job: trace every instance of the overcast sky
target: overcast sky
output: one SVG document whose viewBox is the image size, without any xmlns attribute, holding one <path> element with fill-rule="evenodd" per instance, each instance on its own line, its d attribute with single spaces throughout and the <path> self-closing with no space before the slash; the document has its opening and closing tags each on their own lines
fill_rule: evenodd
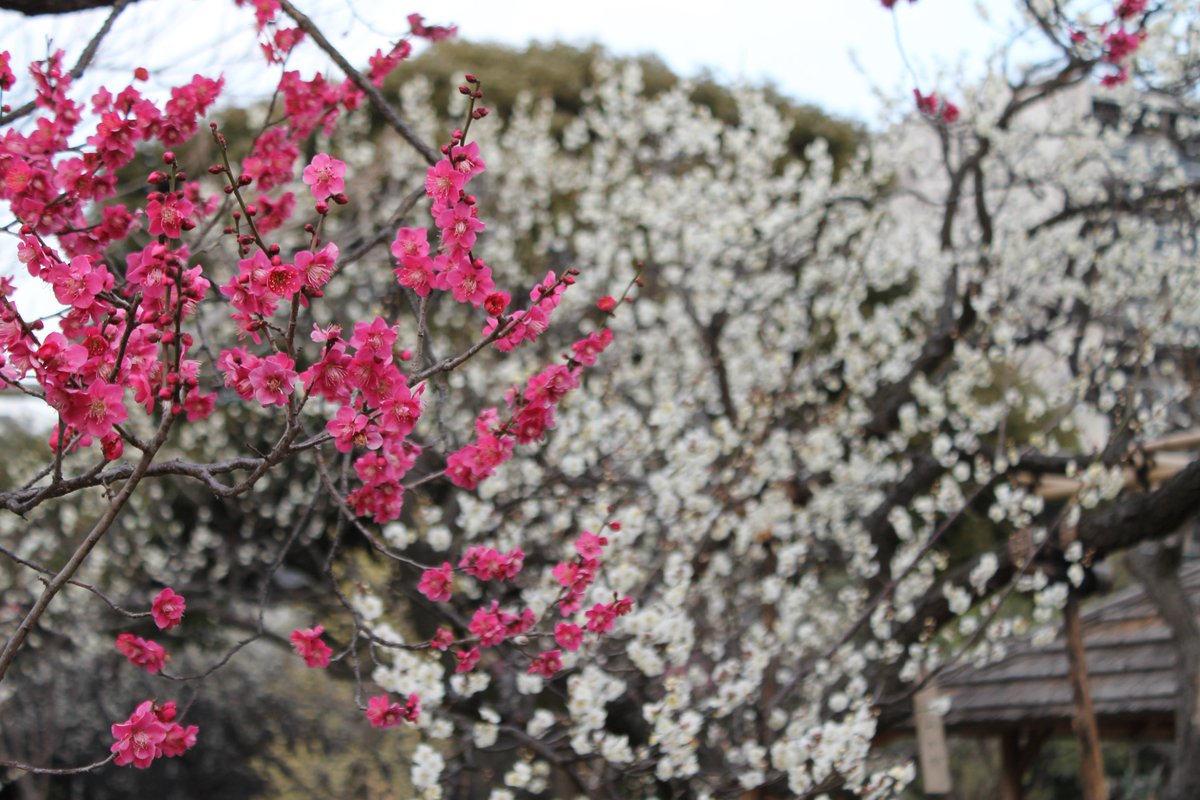
<svg viewBox="0 0 1200 800">
<path fill-rule="evenodd" d="M 893 27 L 893 14 L 882 9 L 878 0 L 741 0 L 735 3 L 648 2 L 644 0 L 599 0 L 595 2 L 463 0 L 452 4 L 389 0 L 296 0 L 340 44 L 352 61 L 363 63 L 366 54 L 408 30 L 404 18 L 408 12 L 423 13 L 429 23 L 457 23 L 462 38 L 522 45 L 530 41 L 599 42 L 617 54 L 655 53 L 676 71 L 688 76 L 706 68 L 725 81 L 772 82 L 793 98 L 866 123 L 877 123 L 881 105 L 875 92 L 902 98 L 915 84 L 903 64 Z M 151 67 L 174 63 L 176 73 L 226 71 L 230 99 L 247 100 L 272 87 L 249 34 L 250 12 L 223 0 L 141 0 L 125 12 L 97 62 L 98 72 L 117 78 L 142 64 Z M 1013 0 L 921 0 L 912 6 L 901 0 L 895 13 L 901 39 L 923 89 L 949 87 L 959 79 L 959 69 L 976 76 L 982 68 L 985 56 L 1011 34 Z M 0 48 L 19 54 L 44 53 L 47 36 L 68 49 L 70 62 L 103 19 L 103 11 L 32 21 L 0 13 Z M 324 69 L 328 62 L 310 50 L 300 68 Z"/>
</svg>

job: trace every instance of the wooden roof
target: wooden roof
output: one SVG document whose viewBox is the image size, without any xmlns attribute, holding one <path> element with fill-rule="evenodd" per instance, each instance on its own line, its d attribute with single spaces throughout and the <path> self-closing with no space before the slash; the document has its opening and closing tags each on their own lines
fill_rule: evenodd
<svg viewBox="0 0 1200 800">
<path fill-rule="evenodd" d="M 1116 737 L 1171 737 L 1177 684 L 1175 674 L 1176 651 L 1170 632 L 1139 585 L 1134 585 L 1086 608 L 1082 616 L 1087 665 L 1093 701 L 1102 735 Z M 1057 733 L 1069 733 L 1073 708 L 1064 641 L 1061 635 L 1048 645 L 1036 646 L 1027 641 L 1014 646 L 1005 658 L 982 667 L 962 667 L 941 677 L 939 694 L 950 698 L 950 707 L 943 721 L 950 733 L 992 736 L 1006 728 L 1037 728 Z M 1200 605 L 1200 564 L 1192 564 L 1180 571 L 1184 590 Z"/>
</svg>

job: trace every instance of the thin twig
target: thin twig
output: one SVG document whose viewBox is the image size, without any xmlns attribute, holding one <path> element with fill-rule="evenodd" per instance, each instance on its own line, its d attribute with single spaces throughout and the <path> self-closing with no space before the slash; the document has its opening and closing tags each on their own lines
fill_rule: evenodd
<svg viewBox="0 0 1200 800">
<path fill-rule="evenodd" d="M 73 80 L 78 80 L 90 64 L 102 41 L 110 31 L 117 18 L 133 0 L 116 0 L 112 5 L 112 11 L 81 53 L 79 58 L 69 73 Z M 5 115 L 0 115 L 0 126 L 5 125 L 31 113 L 37 106 L 36 101 L 32 100 Z"/>
<path fill-rule="evenodd" d="M 20 770 L 32 774 L 65 775 L 89 772 L 106 765 L 116 757 L 114 753 L 105 759 L 85 766 L 66 768 L 55 768 L 41 767 L 17 761 L 0 759 L 0 767 Z"/>
<path fill-rule="evenodd" d="M 166 440 L 175 418 L 168 408 L 164 408 L 163 418 L 151 447 L 147 449 L 122 488 L 109 503 L 107 508 L 61 570 L 50 580 L 34 605 L 21 622 L 0 653 L 0 682 L 2 682 L 17 653 L 54 598 L 67 584 L 99 541 L 110 528 L 118 515 L 150 467 L 156 454 Z"/>
<path fill-rule="evenodd" d="M 116 603 L 100 590 L 93 585 L 76 579 L 70 579 L 68 584 L 88 591 L 96 595 L 112 609 L 118 613 L 130 618 L 142 618 L 151 616 L 151 612 L 135 612 L 127 610 Z M 0 545 L 0 553 L 19 564 L 44 575 L 54 576 L 54 571 L 42 565 L 24 558 Z"/>
</svg>

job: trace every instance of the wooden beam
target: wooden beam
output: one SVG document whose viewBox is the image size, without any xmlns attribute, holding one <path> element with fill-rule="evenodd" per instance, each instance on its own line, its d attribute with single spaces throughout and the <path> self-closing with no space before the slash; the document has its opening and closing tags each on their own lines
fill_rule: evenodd
<svg viewBox="0 0 1200 800">
<path fill-rule="evenodd" d="M 1141 487 L 1144 482 L 1154 485 L 1172 477 L 1193 461 L 1190 456 L 1169 452 L 1160 448 L 1158 455 L 1153 456 L 1149 469 L 1142 474 L 1130 467 L 1123 468 L 1124 478 L 1123 489 L 1132 489 Z M 1035 493 L 1044 500 L 1059 501 L 1069 499 L 1075 495 L 1083 485 L 1079 479 L 1056 475 L 1043 475 L 1037 476 L 1026 473 L 1018 473 L 1018 480 L 1023 484 L 1035 486 Z"/>
</svg>

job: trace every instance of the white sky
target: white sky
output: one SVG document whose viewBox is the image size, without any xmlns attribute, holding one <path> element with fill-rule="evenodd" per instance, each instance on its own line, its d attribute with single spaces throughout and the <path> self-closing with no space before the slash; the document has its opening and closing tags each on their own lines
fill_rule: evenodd
<svg viewBox="0 0 1200 800">
<path fill-rule="evenodd" d="M 598 42 L 619 54 L 655 53 L 677 72 L 690 76 L 706 68 L 725 81 L 772 82 L 793 98 L 866 123 L 877 123 L 882 106 L 876 91 L 889 98 L 906 98 L 914 83 L 904 67 L 893 29 L 893 16 L 875 0 L 742 0 L 738 3 L 612 0 L 594 2 L 463 0 L 450 4 L 389 0 L 296 0 L 355 63 L 363 63 L 367 54 L 408 30 L 404 17 L 411 12 L 423 13 L 429 23 L 458 23 L 462 38 L 522 45 L 530 41 Z M 271 79 L 254 50 L 249 10 L 234 8 L 230 0 L 140 0 L 124 13 L 96 64 L 109 78 L 126 76 L 133 67 L 175 64 L 174 75 L 226 70 L 230 99 L 249 99 L 270 89 Z M 896 13 L 904 47 L 924 89 L 949 89 L 963 77 L 979 74 L 987 54 L 1009 35 L 1014 17 L 1013 0 L 920 0 L 914 6 L 900 0 Z M 0 13 L 0 47 L 17 55 L 44 54 L 47 35 L 67 48 L 69 64 L 105 16 L 101 11 L 30 21 L 9 13 Z M 302 70 L 324 69 L 328 62 L 309 47 Z"/>
</svg>

